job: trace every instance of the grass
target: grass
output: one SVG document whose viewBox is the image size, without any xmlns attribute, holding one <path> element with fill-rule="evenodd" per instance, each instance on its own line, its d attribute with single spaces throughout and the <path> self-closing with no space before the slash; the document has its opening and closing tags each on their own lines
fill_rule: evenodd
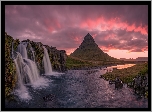
<svg viewBox="0 0 152 112">
<path fill-rule="evenodd" d="M 104 66 L 108 66 L 120 64 L 125 64 L 125 62 L 121 60 L 113 61 L 108 60 L 110 61 L 99 61 L 101 60 L 97 61 L 87 60 L 81 59 L 77 57 L 69 56 L 68 54 L 66 61 L 66 65 L 67 69 L 70 69 L 77 68 L 75 69 L 80 68 L 91 67 Z"/>
<path fill-rule="evenodd" d="M 131 67 L 123 69 L 115 69 L 111 72 L 106 72 L 108 73 L 101 75 L 107 80 L 113 80 L 117 77 L 119 77 L 122 81 L 124 83 L 128 83 L 133 81 L 133 77 L 134 78 L 138 75 L 146 75 L 144 74 L 148 73 L 148 63 L 139 63 L 141 64 L 137 64 Z"/>
<path fill-rule="evenodd" d="M 84 60 L 80 59 L 70 56 L 68 56 L 66 60 L 66 65 L 67 69 L 77 68 L 88 67 L 92 65 L 92 63 Z"/>
</svg>

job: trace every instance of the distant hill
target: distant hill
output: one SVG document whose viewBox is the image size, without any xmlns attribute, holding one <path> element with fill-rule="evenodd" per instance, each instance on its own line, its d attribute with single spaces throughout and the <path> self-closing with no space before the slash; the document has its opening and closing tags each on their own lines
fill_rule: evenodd
<svg viewBox="0 0 152 112">
<path fill-rule="evenodd" d="M 130 59 L 132 58 L 128 59 L 124 58 L 120 58 L 120 60 L 129 61 L 148 61 L 148 57 L 139 57 L 135 59 Z"/>
<path fill-rule="evenodd" d="M 103 52 L 98 46 L 95 42 L 92 36 L 88 33 L 84 38 L 83 42 L 81 44 L 74 52 L 70 54 L 70 56 L 79 58 L 79 59 L 91 61 L 119 61 L 119 60 L 110 56 L 106 53 Z"/>
<path fill-rule="evenodd" d="M 135 61 L 148 61 L 148 57 L 139 57 L 135 59 L 137 60 Z"/>
</svg>

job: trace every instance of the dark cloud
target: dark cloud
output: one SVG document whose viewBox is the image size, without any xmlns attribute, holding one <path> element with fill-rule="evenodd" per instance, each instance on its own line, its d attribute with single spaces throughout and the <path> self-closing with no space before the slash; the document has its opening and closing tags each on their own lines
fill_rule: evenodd
<svg viewBox="0 0 152 112">
<path fill-rule="evenodd" d="M 125 5 L 121 5 L 117 6 L 113 5 L 112 6 L 108 5 L 84 5 L 86 6 L 80 5 L 59 5 L 61 6 L 53 5 L 44 5 L 46 6 L 38 5 L 40 6 L 32 5 L 27 6 L 25 5 L 18 6 L 20 5 L 13 6 L 15 5 L 10 5 L 5 7 L 5 31 L 10 35 L 21 40 L 28 39 L 41 42 L 50 46 L 54 46 L 60 49 L 73 49 L 78 47 L 82 41 L 84 36 L 89 33 L 93 36 L 96 42 L 99 46 L 103 46 L 108 48 L 112 48 L 139 52 L 144 48 L 146 49 L 148 37 L 147 31 L 148 23 L 148 6 L 143 5 L 137 6 L 139 5 L 133 5 L 129 6 Z"/>
</svg>

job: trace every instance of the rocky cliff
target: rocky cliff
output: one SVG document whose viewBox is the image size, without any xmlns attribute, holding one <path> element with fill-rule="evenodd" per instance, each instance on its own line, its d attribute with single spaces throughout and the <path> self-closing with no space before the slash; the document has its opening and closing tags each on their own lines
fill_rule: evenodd
<svg viewBox="0 0 152 112">
<path fill-rule="evenodd" d="M 12 42 L 14 42 L 14 44 L 13 49 L 14 47 L 15 51 L 19 43 L 19 40 L 18 39 L 14 40 L 11 36 L 7 35 L 7 33 L 5 33 L 5 97 L 8 97 L 15 86 L 17 80 L 16 69 L 15 64 L 12 58 L 11 59 L 12 55 L 11 56 L 12 48 Z"/>
</svg>

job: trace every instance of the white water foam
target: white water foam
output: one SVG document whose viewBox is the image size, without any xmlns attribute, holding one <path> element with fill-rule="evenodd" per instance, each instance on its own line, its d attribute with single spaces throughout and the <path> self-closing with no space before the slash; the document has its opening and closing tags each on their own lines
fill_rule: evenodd
<svg viewBox="0 0 152 112">
<path fill-rule="evenodd" d="M 20 99 L 21 100 L 26 100 L 27 101 L 32 99 L 32 98 L 29 94 L 28 90 L 24 85 L 21 90 L 21 88 L 16 89 L 14 92 L 14 94 L 18 96 Z"/>
<path fill-rule="evenodd" d="M 48 87 L 50 82 L 51 82 L 51 81 L 43 77 L 41 77 L 31 85 L 34 89 L 40 89 Z"/>
</svg>

